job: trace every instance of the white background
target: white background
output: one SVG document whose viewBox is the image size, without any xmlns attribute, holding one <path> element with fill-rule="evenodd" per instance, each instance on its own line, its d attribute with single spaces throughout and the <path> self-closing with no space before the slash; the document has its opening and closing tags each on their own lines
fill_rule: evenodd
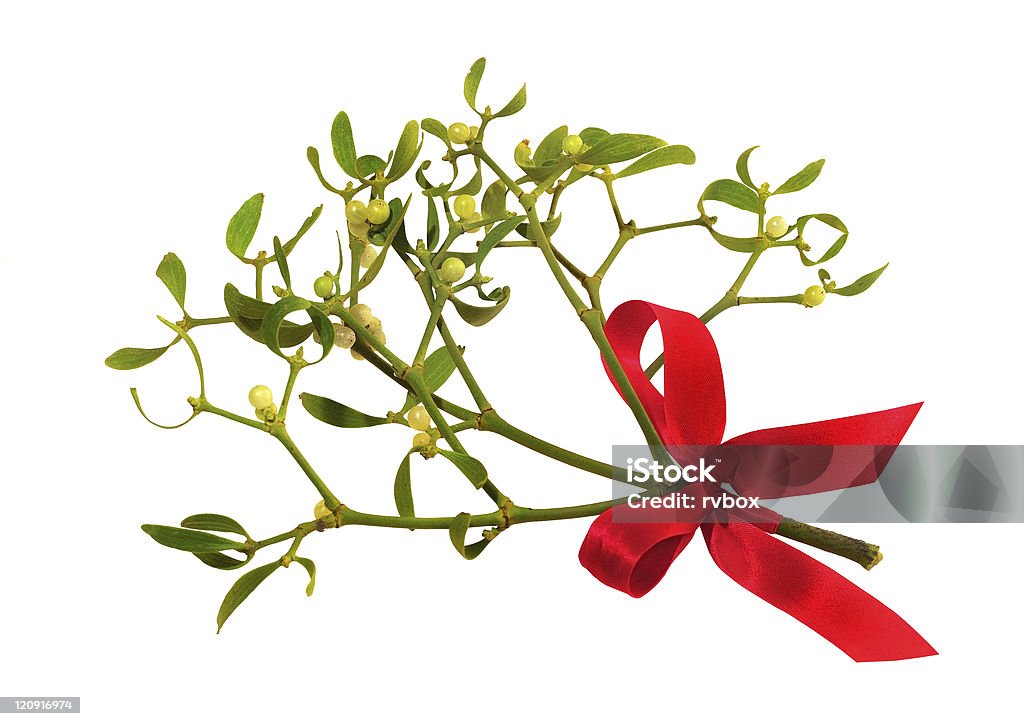
<svg viewBox="0 0 1024 726">
<path fill-rule="evenodd" d="M 158 546 L 138 529 L 143 521 L 171 524 L 196 511 L 226 512 L 263 538 L 309 518 L 316 493 L 273 440 L 209 415 L 171 433 L 150 427 L 134 412 L 129 385 L 159 421 L 183 418 L 196 378 L 183 345 L 146 369 L 121 374 L 101 365 L 115 347 L 163 345 L 169 337 L 153 316 L 177 312 L 152 270 L 173 249 L 188 267 L 189 309 L 196 316 L 221 314 L 224 281 L 251 287 L 250 275 L 224 249 L 224 226 L 240 203 L 258 190 L 268 195 L 257 243 L 288 234 L 321 202 L 326 213 L 292 258 L 300 291 L 332 262 L 340 205 L 320 187 L 304 159 L 307 144 L 319 146 L 327 175 L 342 180 L 329 151 L 329 125 L 339 108 L 350 112 L 360 153 L 386 154 L 408 119 L 472 120 L 461 96 L 462 77 L 476 56 L 489 57 L 480 99 L 498 107 L 527 81 L 527 110 L 494 126 L 488 145 L 504 164 L 519 139 L 538 141 L 557 124 L 653 134 L 693 147 L 699 161 L 619 183 L 622 208 L 643 225 L 691 217 L 706 182 L 731 175 L 737 153 L 756 143 L 751 174 L 775 184 L 822 155 L 829 161 L 815 186 L 775 202 L 774 213 L 834 212 L 850 225 L 850 244 L 827 268 L 842 285 L 890 260 L 878 286 L 859 298 L 830 297 L 822 307 L 764 306 L 729 311 L 711 324 L 723 357 L 730 410 L 728 433 L 927 401 L 906 442 L 1022 444 L 1019 331 L 1020 199 L 1019 17 L 1009 4 L 790 4 L 685 7 L 639 1 L 608 7 L 577 3 L 325 5 L 250 3 L 40 4 L 6 7 L 0 22 L 4 385 L 0 606 L 0 695 L 81 695 L 86 723 L 275 720 L 554 722 L 674 721 L 697 717 L 861 723 L 894 707 L 945 718 L 994 716 L 1017 703 L 1020 627 L 1019 526 L 849 526 L 848 532 L 883 545 L 886 563 L 869 574 L 846 561 L 826 561 L 908 618 L 942 653 L 921 661 L 858 665 L 809 630 L 733 584 L 695 541 L 655 591 L 636 601 L 595 581 L 576 560 L 589 520 L 516 527 L 471 564 L 456 556 L 444 534 L 354 528 L 309 537 L 302 550 L 319 564 L 318 592 L 308 600 L 298 567 L 274 574 L 215 637 L 216 607 L 235 577 Z M 495 407 L 514 424 L 600 459 L 639 438 L 628 412 L 605 378 L 593 347 L 535 252 L 513 249 L 491 258 L 491 274 L 512 288 L 512 302 L 487 329 L 452 324 Z M 606 309 L 633 296 L 700 313 L 730 285 L 743 261 L 695 229 L 641 237 L 625 251 L 604 288 Z M 342 499 L 360 510 L 391 512 L 393 473 L 410 440 L 407 429 L 329 430 L 294 408 L 292 435 Z M 609 486 L 488 435 L 469 433 L 464 441 L 516 501 L 533 506 L 604 499 Z M 285 372 L 273 355 L 229 328 L 197 330 L 212 402 L 245 413 L 247 388 L 262 381 L 281 391 Z M 299 385 L 376 414 L 399 406 L 404 396 L 368 366 L 340 353 L 304 375 Z M 596 268 L 615 233 L 597 182 L 565 194 L 561 245 L 586 268 Z M 399 355 L 410 357 L 427 314 L 403 267 L 392 260 L 367 296 Z M 486 511 L 488 502 L 438 462 L 415 461 L 414 480 L 420 513 Z M 750 294 L 792 294 L 817 281 L 789 249 L 760 263 L 744 289 Z M 410 218 L 422 226 L 424 206 L 416 199 Z M 469 401 L 454 383 L 447 396 Z"/>
</svg>

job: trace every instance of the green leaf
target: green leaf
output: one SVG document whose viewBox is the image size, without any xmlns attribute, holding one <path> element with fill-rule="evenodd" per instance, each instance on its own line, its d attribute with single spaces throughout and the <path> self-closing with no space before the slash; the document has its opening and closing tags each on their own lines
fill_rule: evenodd
<svg viewBox="0 0 1024 726">
<path fill-rule="evenodd" d="M 384 229 L 386 236 L 381 248 L 380 252 L 360 278 L 354 290 L 358 291 L 368 286 L 379 273 L 384 263 L 388 249 L 395 243 L 405 252 L 411 252 L 404 230 L 404 218 L 410 205 L 412 196 L 410 195 L 403 205 L 397 198 L 390 201 L 389 205 L 391 212 L 387 225 Z"/>
<path fill-rule="evenodd" d="M 757 214 L 760 209 L 760 201 L 757 193 L 749 188 L 736 181 L 728 179 L 713 181 L 705 190 L 698 205 L 703 214 L 703 201 L 719 201 L 740 209 Z"/>
<path fill-rule="evenodd" d="M 335 158 L 342 170 L 351 177 L 358 178 L 357 157 L 351 125 L 349 118 L 345 112 L 341 111 L 337 115 L 332 124 L 331 135 L 332 147 Z"/>
<path fill-rule="evenodd" d="M 615 173 L 615 178 L 622 178 L 672 164 L 693 164 L 695 160 L 695 154 L 690 148 L 682 145 L 672 145 L 657 149 L 620 171 Z"/>
<path fill-rule="evenodd" d="M 541 227 L 546 237 L 550 240 L 552 236 L 557 230 L 560 224 L 562 214 L 559 214 L 553 219 L 541 221 Z M 539 241 L 539 235 L 536 235 L 532 225 L 528 223 L 522 223 L 516 229 L 517 233 L 524 238 L 534 241 Z"/>
<path fill-rule="evenodd" d="M 411 451 L 405 456 L 404 456 L 396 474 L 394 482 L 394 497 L 397 510 L 400 516 L 407 517 L 415 517 L 414 505 L 411 487 L 411 474 L 410 457 Z"/>
<path fill-rule="evenodd" d="M 568 127 L 564 125 L 555 129 L 546 136 L 539 144 L 533 156 L 534 163 L 539 166 L 552 162 L 560 157 L 562 153 L 562 142 L 568 134 Z"/>
<path fill-rule="evenodd" d="M 422 141 L 418 123 L 413 120 L 406 123 L 395 150 L 390 169 L 387 174 L 387 179 L 392 182 L 404 176 L 412 166 L 421 149 Z"/>
<path fill-rule="evenodd" d="M 427 217 L 426 242 L 427 249 L 432 251 L 439 241 L 440 227 L 438 214 L 435 201 L 433 197 L 427 197 L 428 204 Z"/>
<path fill-rule="evenodd" d="M 603 165 L 630 160 L 666 145 L 664 141 L 652 136 L 633 134 L 612 134 L 603 138 L 578 157 L 579 162 L 597 165 Z"/>
<path fill-rule="evenodd" d="M 305 392 L 298 397 L 306 411 L 315 418 L 325 423 L 342 428 L 358 428 L 369 427 L 389 423 L 388 419 L 366 414 L 328 398 Z"/>
<path fill-rule="evenodd" d="M 307 572 L 310 578 L 310 580 L 305 591 L 307 596 L 311 597 L 314 591 L 316 575 L 316 568 L 314 562 L 310 559 L 298 556 L 294 556 L 292 560 L 302 566 Z"/>
<path fill-rule="evenodd" d="M 356 169 L 359 176 L 365 178 L 373 176 L 379 171 L 382 172 L 386 169 L 387 163 L 382 159 L 375 155 L 366 155 L 359 157 L 356 161 Z"/>
<path fill-rule="evenodd" d="M 526 218 L 521 215 L 506 219 L 494 226 L 485 236 L 478 246 L 476 261 L 478 271 L 483 261 L 492 249 L 522 223 Z"/>
<path fill-rule="evenodd" d="M 757 237 L 749 238 L 737 238 L 722 234 L 709 227 L 709 231 L 713 238 L 722 246 L 732 251 L 750 253 L 759 247 L 761 243 L 761 239 Z"/>
<path fill-rule="evenodd" d="M 318 150 L 310 145 L 307 149 L 307 158 L 321 184 L 328 190 L 340 195 L 343 191 L 335 187 L 327 181 L 322 172 Z"/>
<path fill-rule="evenodd" d="M 428 392 L 432 393 L 436 391 L 450 378 L 456 367 L 454 360 L 446 346 L 441 346 L 426 357 L 424 364 L 423 382 Z M 412 393 L 409 393 L 401 411 L 403 413 L 407 412 L 418 401 L 418 397 Z"/>
<path fill-rule="evenodd" d="M 759 146 L 753 146 L 743 152 L 738 158 L 736 164 L 736 170 L 740 179 L 744 184 L 752 189 L 756 190 L 757 186 L 752 182 L 748 169 L 748 162 L 750 154 Z"/>
<path fill-rule="evenodd" d="M 447 136 L 447 128 L 444 124 L 437 120 L 432 118 L 424 118 L 420 123 L 422 130 L 427 132 L 443 141 L 445 145 L 450 147 L 450 142 Z"/>
<path fill-rule="evenodd" d="M 457 467 L 476 489 L 480 489 L 488 480 L 488 475 L 485 467 L 480 461 L 469 455 L 464 453 L 451 451 L 439 448 L 438 453 L 445 457 Z"/>
<path fill-rule="evenodd" d="M 527 99 L 525 83 L 512 99 L 500 110 L 492 115 L 496 118 L 501 117 L 506 117 L 514 114 L 520 111 L 525 107 Z"/>
<path fill-rule="evenodd" d="M 281 349 L 279 339 L 279 331 L 287 315 L 295 312 L 308 310 L 310 306 L 309 301 L 294 295 L 289 295 L 279 300 L 268 309 L 263 319 L 261 331 L 264 342 L 270 350 L 279 356 L 286 357 Z"/>
<path fill-rule="evenodd" d="M 262 325 L 265 315 L 272 305 L 241 294 L 233 284 L 229 283 L 225 286 L 224 296 L 225 307 L 232 320 L 241 331 L 254 340 L 260 343 L 265 343 L 262 333 Z M 278 335 L 279 344 L 284 347 L 290 347 L 300 344 L 313 332 L 313 324 L 299 325 L 285 320 L 280 329 Z"/>
<path fill-rule="evenodd" d="M 425 170 L 429 168 L 431 164 L 431 160 L 427 159 L 422 162 L 415 173 L 415 178 L 420 187 L 424 190 L 423 194 L 428 197 L 440 196 L 448 192 L 451 186 L 452 181 L 441 185 L 435 185 L 428 180 L 425 175 Z"/>
<path fill-rule="evenodd" d="M 185 519 L 181 522 L 181 526 L 190 529 L 236 533 L 245 537 L 251 539 L 246 531 L 236 520 L 219 514 L 204 513 L 190 516 Z"/>
<path fill-rule="evenodd" d="M 247 249 L 254 237 L 261 215 L 264 198 L 262 192 L 254 195 L 244 202 L 229 222 L 226 232 L 226 243 L 228 248 L 236 257 L 243 258 Z"/>
<path fill-rule="evenodd" d="M 243 575 L 229 590 L 222 603 L 217 616 L 218 633 L 219 633 L 227 619 L 248 596 L 271 574 L 281 566 L 280 560 L 275 562 L 259 567 Z"/>
<path fill-rule="evenodd" d="M 485 58 L 481 57 L 474 62 L 466 76 L 464 82 L 464 97 L 471 108 L 476 111 L 476 98 L 478 90 L 486 64 Z"/>
<path fill-rule="evenodd" d="M 341 190 L 329 181 L 324 175 L 324 171 L 319 163 L 319 153 L 314 146 L 306 146 L 306 160 L 313 169 L 313 172 L 326 189 L 337 195 L 341 195 Z"/>
<path fill-rule="evenodd" d="M 803 238 L 804 229 L 810 220 L 815 219 L 842 233 L 825 253 L 816 261 L 809 258 L 803 250 L 799 250 L 802 263 L 806 266 L 812 266 L 821 264 L 835 257 L 843 248 L 848 238 L 848 227 L 837 217 L 826 212 L 799 217 L 796 223 L 798 237 Z"/>
<path fill-rule="evenodd" d="M 453 518 L 449 531 L 451 541 L 456 550 L 467 560 L 475 559 L 484 549 L 489 544 L 490 540 L 484 539 L 467 546 L 465 540 L 471 521 L 471 515 L 464 512 Z"/>
<path fill-rule="evenodd" d="M 818 177 L 825 162 L 823 158 L 808 165 L 799 172 L 791 177 L 771 194 L 782 194 L 794 192 L 801 190 L 809 186 Z"/>
<path fill-rule="evenodd" d="M 283 249 L 286 256 L 290 254 L 296 246 L 299 241 L 309 230 L 321 215 L 323 210 L 323 205 L 320 205 L 312 211 L 310 215 L 304 221 L 297 232 L 283 245 Z"/>
<path fill-rule="evenodd" d="M 424 362 L 423 382 L 427 390 L 431 393 L 436 391 L 450 378 L 456 367 L 455 363 L 447 347 L 443 346 L 430 353 Z"/>
<path fill-rule="evenodd" d="M 140 348 L 123 348 L 116 351 L 105 359 L 105 365 L 115 370 L 130 370 L 140 368 L 158 359 L 168 350 L 173 343 L 163 347 L 150 349 Z"/>
<path fill-rule="evenodd" d="M 478 160 L 476 167 L 476 170 L 474 175 L 467 184 L 460 188 L 451 192 L 452 195 L 458 195 L 465 194 L 473 196 L 479 193 L 482 187 L 482 169 Z"/>
<path fill-rule="evenodd" d="M 593 147 L 601 141 L 611 135 L 609 132 L 603 129 L 595 127 L 589 127 L 584 129 L 578 134 L 586 145 L 590 147 Z"/>
<path fill-rule="evenodd" d="M 455 307 L 458 314 L 463 320 L 471 325 L 479 327 L 485 324 L 497 316 L 508 302 L 510 298 L 510 288 L 506 286 L 502 288 L 503 296 L 498 303 L 492 306 L 482 307 L 468 304 L 455 297 L 452 298 L 452 302 Z"/>
<path fill-rule="evenodd" d="M 481 216 L 485 219 L 492 219 L 500 217 L 506 214 L 506 203 L 507 189 L 504 183 L 499 179 L 488 186 L 484 193 L 481 204 Z"/>
<path fill-rule="evenodd" d="M 185 551 L 204 553 L 243 548 L 245 543 L 224 538 L 204 532 L 152 524 L 142 525 L 142 529 L 156 541 L 164 546 Z"/>
<path fill-rule="evenodd" d="M 163 258 L 156 271 L 156 275 L 165 285 L 183 311 L 186 291 L 186 271 L 184 265 L 173 252 L 169 252 Z"/>
<path fill-rule="evenodd" d="M 255 548 L 251 548 L 247 550 L 245 559 L 240 559 L 219 552 L 201 553 L 192 553 L 195 557 L 208 566 L 223 570 L 228 570 L 237 569 L 247 564 L 254 556 L 256 552 Z"/>
<path fill-rule="evenodd" d="M 280 335 L 287 315 L 301 310 L 306 312 L 310 317 L 312 326 L 317 331 L 322 352 L 319 360 L 323 360 L 331 351 L 334 339 L 334 325 L 324 313 L 307 300 L 294 295 L 289 295 L 279 300 L 271 306 L 264 315 L 260 331 L 264 343 L 273 352 L 283 358 L 288 358 L 281 350 L 282 343 Z"/>
<path fill-rule="evenodd" d="M 287 290 L 291 291 L 291 283 L 290 272 L 288 264 L 287 257 L 279 238 L 276 235 L 273 239 L 274 256 L 284 283 Z"/>
<path fill-rule="evenodd" d="M 886 269 L 889 263 L 880 268 L 861 277 L 849 285 L 841 288 L 835 288 L 829 292 L 844 296 L 852 296 L 860 294 L 870 288 Z"/>
</svg>

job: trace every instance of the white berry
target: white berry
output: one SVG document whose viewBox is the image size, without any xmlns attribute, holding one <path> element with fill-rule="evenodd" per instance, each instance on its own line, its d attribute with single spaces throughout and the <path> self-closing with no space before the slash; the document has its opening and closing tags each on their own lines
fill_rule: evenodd
<svg viewBox="0 0 1024 726">
<path fill-rule="evenodd" d="M 421 405 L 416 405 L 409 411 L 407 416 L 409 425 L 414 429 L 421 431 L 427 431 L 431 425 L 431 419 L 425 408 Z"/>
<path fill-rule="evenodd" d="M 354 331 L 341 323 L 335 323 L 334 328 L 335 332 L 334 345 L 343 349 L 348 349 L 352 347 L 356 340 L 356 335 Z"/>
<path fill-rule="evenodd" d="M 778 238 L 784 236 L 788 230 L 789 226 L 784 217 L 778 216 L 774 216 L 767 221 L 766 228 L 766 233 L 773 238 Z"/>
<path fill-rule="evenodd" d="M 354 317 L 359 324 L 364 326 L 368 325 L 373 316 L 371 308 L 368 305 L 360 303 L 353 306 L 349 309 L 350 314 Z"/>
<path fill-rule="evenodd" d="M 377 249 L 371 246 L 366 246 L 360 256 L 360 266 L 367 269 L 374 261 L 378 255 Z"/>
<path fill-rule="evenodd" d="M 257 385 L 252 388 L 248 395 L 248 399 L 251 405 L 256 409 L 263 409 L 272 404 L 273 398 L 271 389 L 264 385 Z"/>
</svg>

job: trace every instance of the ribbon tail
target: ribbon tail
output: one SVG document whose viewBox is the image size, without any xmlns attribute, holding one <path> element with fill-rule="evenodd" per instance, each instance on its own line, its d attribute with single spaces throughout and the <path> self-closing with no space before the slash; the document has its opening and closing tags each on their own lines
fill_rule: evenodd
<svg viewBox="0 0 1024 726">
<path fill-rule="evenodd" d="M 722 571 L 744 588 L 798 620 L 828 640 L 857 662 L 901 660 L 936 655 L 937 651 L 901 617 L 881 602 L 836 572 L 804 553 L 774 538 L 757 526 L 731 518 L 727 524 L 703 524 L 703 532 L 712 558 Z"/>
</svg>

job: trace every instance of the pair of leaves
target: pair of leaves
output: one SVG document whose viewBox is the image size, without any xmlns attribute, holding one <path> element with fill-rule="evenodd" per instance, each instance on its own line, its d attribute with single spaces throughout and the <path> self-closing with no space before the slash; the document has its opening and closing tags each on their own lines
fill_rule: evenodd
<svg viewBox="0 0 1024 726">
<path fill-rule="evenodd" d="M 264 318 L 273 305 L 242 294 L 233 284 L 229 283 L 225 287 L 224 295 L 225 307 L 229 316 L 239 329 L 249 337 L 262 344 L 266 343 L 262 332 Z M 313 323 L 299 325 L 286 320 L 278 327 L 277 340 L 280 346 L 290 347 L 301 344 L 313 331 Z"/>
<path fill-rule="evenodd" d="M 280 568 L 285 566 L 281 559 L 274 562 L 256 568 L 240 577 L 230 589 L 223 600 L 217 615 L 218 634 L 232 613 L 272 574 Z M 315 565 L 311 559 L 295 556 L 290 559 L 302 566 L 306 571 L 310 579 L 306 589 L 306 595 L 311 596 L 314 590 L 316 570 Z"/>
<path fill-rule="evenodd" d="M 251 538 L 243 527 L 235 520 L 223 515 L 206 513 L 193 515 L 183 520 L 180 528 L 149 524 L 141 526 L 143 530 L 161 545 L 175 549 L 190 552 L 207 565 L 220 569 L 236 569 L 250 562 L 256 550 L 250 546 Z M 245 543 L 211 534 L 209 532 L 224 532 L 238 534 L 245 538 Z M 240 559 L 224 554 L 226 550 L 245 551 L 246 555 L 245 559 Z"/>
<path fill-rule="evenodd" d="M 485 58 L 481 57 L 473 63 L 464 80 L 464 97 L 471 108 L 479 114 L 483 115 L 476 107 L 477 95 L 486 64 Z M 492 113 L 491 117 L 507 117 L 519 112 L 525 107 L 527 99 L 525 83 L 508 103 L 496 113 Z"/>
<path fill-rule="evenodd" d="M 332 124 L 331 134 L 332 150 L 338 164 L 348 176 L 360 179 L 366 179 L 385 169 L 388 162 L 372 155 L 361 157 L 357 156 L 350 119 L 346 112 L 342 111 L 337 114 Z M 404 127 L 394 151 L 389 155 L 390 167 L 384 175 L 389 182 L 393 182 L 406 174 L 411 168 L 422 146 L 422 138 L 417 121 L 409 121 Z M 323 183 L 322 175 L 319 171 L 318 151 L 314 165 Z M 307 156 L 311 156 L 308 149 Z M 310 158 L 311 164 L 315 160 Z"/>
<path fill-rule="evenodd" d="M 843 248 L 848 238 L 848 228 L 839 218 L 834 215 L 826 213 L 819 213 L 799 217 L 795 226 L 799 237 L 803 237 L 805 226 L 813 219 L 819 221 L 841 233 L 839 236 L 822 256 L 816 261 L 809 258 L 803 250 L 798 248 L 802 263 L 806 266 L 813 266 L 824 263 L 837 255 Z"/>
<path fill-rule="evenodd" d="M 259 192 L 244 202 L 228 223 L 226 234 L 226 243 L 230 252 L 240 259 L 245 260 L 245 255 L 254 237 L 261 217 L 264 200 L 264 195 Z M 284 253 L 278 252 L 275 248 L 275 259 L 279 255 L 287 256 L 318 219 L 323 209 L 322 204 L 311 212 L 294 236 L 281 246 L 279 241 L 275 241 L 275 247 L 280 247 Z M 184 293 L 182 281 L 182 298 Z"/>
<path fill-rule="evenodd" d="M 297 296 L 289 295 L 279 300 L 268 308 L 264 315 L 261 327 L 261 332 L 265 345 L 277 355 L 283 358 L 288 358 L 281 350 L 282 341 L 281 337 L 282 329 L 286 322 L 285 318 L 289 314 L 305 310 L 319 336 L 322 352 L 320 360 L 324 359 L 331 351 L 334 339 L 334 325 L 326 314 L 309 301 Z"/>
<path fill-rule="evenodd" d="M 825 162 L 824 158 L 809 164 L 803 169 L 795 174 L 771 193 L 773 195 L 796 192 L 808 187 L 819 176 Z M 755 190 L 758 188 L 752 180 L 749 173 L 748 164 L 750 155 L 759 146 L 754 146 L 744 151 L 738 158 L 736 164 L 736 171 L 741 181 L 748 187 Z"/>
<path fill-rule="evenodd" d="M 888 266 L 888 262 L 887 264 L 878 269 L 862 276 L 849 285 L 842 287 L 834 287 L 830 289 L 826 288 L 830 294 L 837 294 L 843 296 L 854 296 L 860 294 L 869 289 L 885 270 Z M 819 278 L 823 285 L 827 285 L 831 280 L 829 273 L 823 269 L 819 269 Z"/>
<path fill-rule="evenodd" d="M 394 484 L 394 496 L 397 510 L 400 516 L 407 517 L 416 517 L 411 485 L 411 457 L 418 450 L 413 448 L 403 458 L 396 473 Z M 488 475 L 486 469 L 482 463 L 470 455 L 441 448 L 437 448 L 437 452 L 452 463 L 470 482 L 477 489 L 481 488 L 488 480 Z"/>
<path fill-rule="evenodd" d="M 452 297 L 451 301 L 460 317 L 469 324 L 478 327 L 487 323 L 499 314 L 507 304 L 510 298 L 510 289 L 508 285 L 494 290 L 487 299 L 495 300 L 495 304 L 490 306 L 477 306 L 466 303 L 456 297 Z"/>
<path fill-rule="evenodd" d="M 160 358 L 167 350 L 181 339 L 179 336 L 166 346 L 155 348 L 142 348 L 128 347 L 117 350 L 105 359 L 105 365 L 116 370 L 130 370 L 140 368 Z M 162 281 L 174 298 L 181 309 L 185 313 L 186 273 L 184 265 L 173 252 L 169 252 L 163 257 L 156 271 L 156 276 Z"/>
</svg>

